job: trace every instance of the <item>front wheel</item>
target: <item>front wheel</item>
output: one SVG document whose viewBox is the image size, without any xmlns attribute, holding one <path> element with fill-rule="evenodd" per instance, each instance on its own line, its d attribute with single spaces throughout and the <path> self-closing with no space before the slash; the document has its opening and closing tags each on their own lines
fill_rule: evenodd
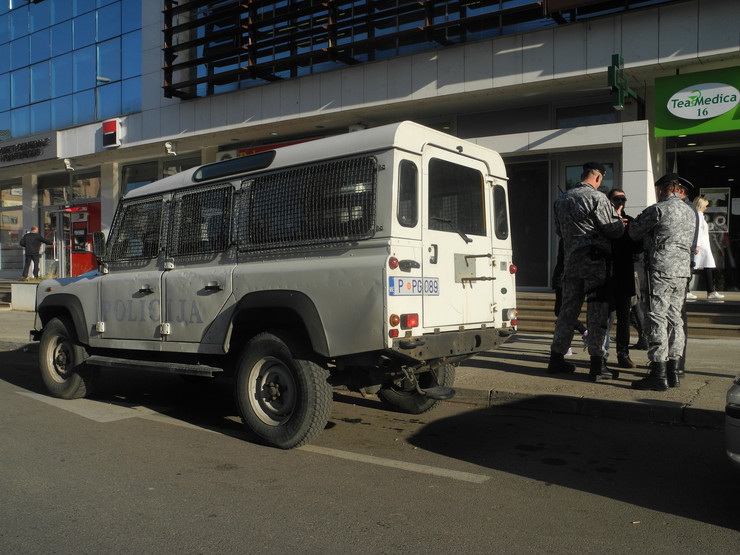
<svg viewBox="0 0 740 555">
<path fill-rule="evenodd" d="M 407 383 L 407 380 L 403 380 L 399 383 L 394 383 L 379 390 L 378 396 L 385 405 L 391 408 L 412 414 L 421 414 L 429 411 L 436 407 L 441 401 L 419 394 L 416 388 Z M 423 389 L 439 386 L 452 387 L 455 379 L 455 367 L 450 363 L 432 370 L 423 373 L 418 376 L 419 386 Z"/>
<path fill-rule="evenodd" d="M 243 421 L 252 431 L 269 445 L 284 449 L 294 448 L 310 442 L 323 430 L 330 416 L 332 399 L 332 389 L 328 382 L 329 371 L 309 360 L 295 359 L 285 340 L 270 333 L 261 333 L 250 340 L 237 361 L 235 398 Z"/>
<path fill-rule="evenodd" d="M 78 344 L 73 328 L 67 320 L 59 318 L 53 318 L 44 326 L 39 347 L 39 363 L 42 379 L 48 391 L 55 397 L 66 399 L 82 398 L 91 394 L 97 381 L 99 369 L 84 366 L 84 348 Z"/>
</svg>

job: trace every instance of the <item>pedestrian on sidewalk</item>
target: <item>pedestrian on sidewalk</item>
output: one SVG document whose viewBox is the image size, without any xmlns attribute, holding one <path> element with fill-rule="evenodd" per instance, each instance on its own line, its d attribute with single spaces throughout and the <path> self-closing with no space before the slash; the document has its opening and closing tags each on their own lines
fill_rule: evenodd
<svg viewBox="0 0 740 555">
<path fill-rule="evenodd" d="M 618 366 L 622 368 L 635 368 L 636 364 L 631 359 L 629 355 L 630 331 L 630 312 L 633 305 L 637 303 L 637 297 L 639 293 L 635 285 L 635 279 L 634 256 L 642 251 L 642 241 L 634 241 L 626 234 L 619 238 L 612 240 L 612 263 L 613 269 L 610 289 L 611 293 L 611 311 L 609 319 L 608 331 L 616 319 L 616 345 Z M 633 218 L 624 211 L 627 200 L 625 193 L 620 189 L 613 189 L 606 195 L 626 226 Z"/>
<path fill-rule="evenodd" d="M 707 298 L 709 300 L 719 300 L 724 299 L 724 295 L 717 292 L 714 285 L 714 279 L 713 270 L 717 267 L 714 259 L 711 248 L 708 227 L 704 213 L 708 204 L 708 200 L 698 195 L 693 202 L 699 214 L 699 223 L 697 244 L 694 256 L 694 270 L 699 271 L 703 270 L 705 275 Z M 695 295 L 692 296 L 696 299 Z"/>
<path fill-rule="evenodd" d="M 24 267 L 21 280 L 27 280 L 31 266 L 33 264 L 33 278 L 37 279 L 39 276 L 39 264 L 40 248 L 41 244 L 53 245 L 54 241 L 43 237 L 38 232 L 38 226 L 32 226 L 30 232 L 26 233 L 19 241 L 19 245 L 24 248 L 25 259 L 24 263 Z"/>
<path fill-rule="evenodd" d="M 547 373 L 553 374 L 573 372 L 576 366 L 563 359 L 572 342 L 575 327 L 585 297 L 587 304 L 586 326 L 588 330 L 587 343 L 591 360 L 589 378 L 594 381 L 618 377 L 619 372 L 607 369 L 605 358 L 605 342 L 609 312 L 609 277 L 611 273 L 611 240 L 623 236 L 624 224 L 605 194 L 598 191 L 607 170 L 601 163 L 590 162 L 584 164 L 580 183 L 562 194 L 555 202 L 554 211 L 557 234 L 562 238 L 564 254 L 562 307 L 556 321 Z"/>
<path fill-rule="evenodd" d="M 681 312 L 686 301 L 686 287 L 691 275 L 691 253 L 697 222 L 694 210 L 681 200 L 680 191 L 682 187 L 692 190 L 691 183 L 672 172 L 663 176 L 656 183 L 657 202 L 646 209 L 628 226 L 628 234 L 634 240 L 648 239 L 648 263 L 647 270 L 650 288 L 648 324 L 650 372 L 647 377 L 632 384 L 633 389 L 664 391 L 671 387 L 679 387 L 678 367 L 685 345 L 685 335 L 681 318 Z"/>
</svg>

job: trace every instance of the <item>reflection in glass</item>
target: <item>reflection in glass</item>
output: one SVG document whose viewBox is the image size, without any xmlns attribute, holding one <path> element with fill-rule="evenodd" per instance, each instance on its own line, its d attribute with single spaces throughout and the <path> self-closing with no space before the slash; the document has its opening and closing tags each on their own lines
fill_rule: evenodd
<svg viewBox="0 0 740 555">
<path fill-rule="evenodd" d="M 96 62 L 95 58 L 96 50 L 94 45 L 86 48 L 74 51 L 73 55 L 74 65 L 73 77 L 74 91 L 76 92 L 92 88 L 96 86 Z"/>
<path fill-rule="evenodd" d="M 121 16 L 120 5 L 116 4 L 107 6 L 98 10 L 97 15 L 97 40 L 100 42 L 121 35 Z"/>
<path fill-rule="evenodd" d="M 31 102 L 35 103 L 48 99 L 50 94 L 50 77 L 49 62 L 43 62 L 33 66 L 31 66 Z"/>
<path fill-rule="evenodd" d="M 80 92 L 74 94 L 73 97 L 74 124 L 80 124 L 92 121 L 95 119 L 95 93 L 93 89 Z"/>
<path fill-rule="evenodd" d="M 120 36 L 102 43 L 97 43 L 97 80 L 98 84 L 108 83 L 121 80 L 121 43 Z"/>
<path fill-rule="evenodd" d="M 28 106 L 14 109 L 11 113 L 11 128 L 13 137 L 21 137 L 30 134 L 30 111 Z"/>
<path fill-rule="evenodd" d="M 56 98 L 52 100 L 52 129 L 61 129 L 67 127 L 72 126 L 74 122 L 73 113 L 73 100 L 72 95 Z"/>
<path fill-rule="evenodd" d="M 29 37 L 27 36 L 15 40 L 10 43 L 10 66 L 11 70 L 21 68 L 19 67 L 27 66 L 29 62 Z"/>
<path fill-rule="evenodd" d="M 51 42 L 52 56 L 58 56 L 70 52 L 72 49 L 72 20 L 67 20 L 51 28 Z"/>
<path fill-rule="evenodd" d="M 17 108 L 28 104 L 30 90 L 29 89 L 29 70 L 27 67 L 11 73 L 11 108 Z"/>
<path fill-rule="evenodd" d="M 47 28 L 31 35 L 30 44 L 30 63 L 33 64 L 43 60 L 47 60 L 50 56 L 50 29 Z"/>
<path fill-rule="evenodd" d="M 121 83 L 117 82 L 96 88 L 97 93 L 98 107 L 97 119 L 102 119 L 111 118 L 121 114 Z"/>
<path fill-rule="evenodd" d="M 72 53 L 51 59 L 51 66 L 52 97 L 59 97 L 73 93 L 72 92 Z"/>
<path fill-rule="evenodd" d="M 51 105 L 49 101 L 45 101 L 37 104 L 32 104 L 30 108 L 31 126 L 31 134 L 40 133 L 50 130 L 51 118 Z"/>
<path fill-rule="evenodd" d="M 95 41 L 95 13 L 91 12 L 84 15 L 77 17 L 73 20 L 73 43 L 75 50 L 93 44 Z"/>
</svg>

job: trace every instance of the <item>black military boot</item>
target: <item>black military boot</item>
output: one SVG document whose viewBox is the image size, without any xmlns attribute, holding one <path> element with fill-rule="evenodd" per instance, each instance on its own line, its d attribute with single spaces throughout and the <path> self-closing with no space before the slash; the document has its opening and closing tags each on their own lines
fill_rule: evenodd
<svg viewBox="0 0 740 555">
<path fill-rule="evenodd" d="M 552 374 L 571 373 L 575 371 L 575 365 L 569 362 L 566 362 L 562 353 L 551 352 L 548 366 L 547 370 L 548 374 Z"/>
<path fill-rule="evenodd" d="M 680 372 L 679 374 L 680 359 L 669 359 L 667 363 L 666 370 L 666 375 L 668 387 L 673 388 L 680 386 Z"/>
<path fill-rule="evenodd" d="M 598 356 L 590 356 L 590 366 L 589 379 L 594 382 L 610 379 L 617 379 L 619 375 L 619 371 L 609 369 L 606 364 L 604 357 Z"/>
<path fill-rule="evenodd" d="M 632 383 L 632 388 L 640 390 L 665 391 L 668 389 L 667 376 L 667 362 L 650 362 L 650 374 L 641 380 Z"/>
</svg>

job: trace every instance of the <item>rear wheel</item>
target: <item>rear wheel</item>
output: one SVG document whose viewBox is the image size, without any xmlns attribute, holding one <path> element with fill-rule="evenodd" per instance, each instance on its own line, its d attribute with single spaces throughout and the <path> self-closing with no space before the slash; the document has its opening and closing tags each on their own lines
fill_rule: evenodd
<svg viewBox="0 0 740 555">
<path fill-rule="evenodd" d="M 311 442 L 324 428 L 331 413 L 332 389 L 328 382 L 329 372 L 311 360 L 295 359 L 285 339 L 269 333 L 261 333 L 248 342 L 238 360 L 235 391 L 236 401 L 243 421 L 256 435 L 270 445 L 284 449 L 293 448 Z"/>
<path fill-rule="evenodd" d="M 398 383 L 394 382 L 391 386 L 384 387 L 378 392 L 378 396 L 383 403 L 391 408 L 412 414 L 421 414 L 429 411 L 436 407 L 441 401 L 421 394 L 405 379 Z M 438 386 L 452 387 L 455 377 L 455 366 L 448 364 L 436 369 L 419 374 L 418 379 L 420 388 L 426 389 Z"/>
<path fill-rule="evenodd" d="M 58 318 L 53 318 L 44 326 L 39 347 L 39 363 L 42 379 L 48 391 L 55 397 L 66 399 L 82 398 L 91 394 L 98 379 L 99 369 L 92 367 L 88 367 L 83 364 L 85 351 L 82 346 L 78 344 L 76 336 L 72 326 L 66 319 Z"/>
</svg>

